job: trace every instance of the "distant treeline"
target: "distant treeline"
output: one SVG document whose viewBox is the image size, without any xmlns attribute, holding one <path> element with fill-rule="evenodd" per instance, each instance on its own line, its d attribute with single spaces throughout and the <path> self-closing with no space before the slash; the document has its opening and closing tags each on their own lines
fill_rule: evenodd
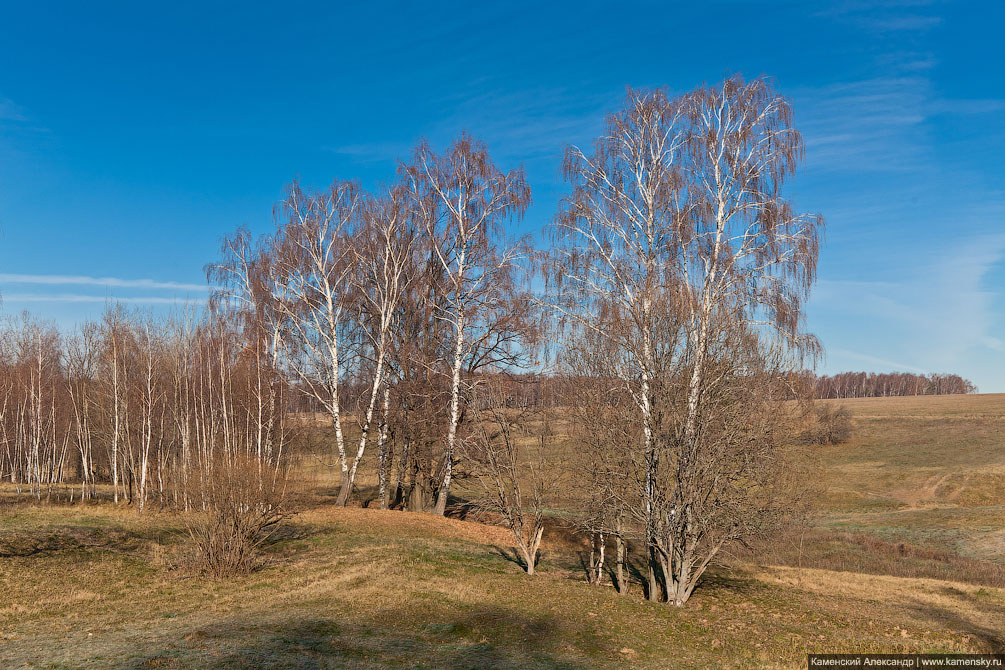
<svg viewBox="0 0 1005 670">
<path fill-rule="evenodd" d="M 976 393 L 978 389 L 974 383 L 955 374 L 934 373 L 926 375 L 903 372 L 881 373 L 853 372 L 846 372 L 816 377 L 815 382 L 816 397 L 823 399 L 904 396 L 958 394 Z"/>
<path fill-rule="evenodd" d="M 934 373 L 926 375 L 902 372 L 884 373 L 850 372 L 818 376 L 810 372 L 795 375 L 801 381 L 794 386 L 804 389 L 811 388 L 816 398 L 823 399 L 959 394 L 978 393 L 978 388 L 974 383 L 955 374 Z M 554 408 L 564 405 L 570 387 L 584 384 L 587 380 L 555 375 L 526 373 L 526 374 L 488 375 L 503 392 L 503 405 L 512 408 Z M 321 407 L 314 403 L 303 393 L 292 397 L 291 410 L 301 412 L 322 411 Z"/>
</svg>

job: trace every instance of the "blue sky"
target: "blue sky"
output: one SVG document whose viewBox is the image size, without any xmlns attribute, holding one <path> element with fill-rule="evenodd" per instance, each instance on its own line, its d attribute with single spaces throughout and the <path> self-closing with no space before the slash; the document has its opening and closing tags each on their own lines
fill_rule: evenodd
<svg viewBox="0 0 1005 670">
<path fill-rule="evenodd" d="M 258 233 L 272 228 L 271 207 L 293 176 L 315 186 L 353 176 L 369 187 L 392 180 L 395 164 L 422 135 L 441 148 L 462 129 L 483 138 L 503 167 L 526 166 L 535 202 L 520 226 L 535 235 L 549 222 L 564 191 L 558 165 L 565 145 L 589 143 L 627 86 L 666 86 L 679 92 L 734 72 L 771 75 L 792 104 L 807 146 L 806 163 L 788 192 L 802 210 L 822 212 L 829 223 L 818 283 L 808 309 L 808 325 L 825 343 L 824 373 L 850 369 L 958 372 L 987 392 L 1005 392 L 1005 48 L 1005 2 L 885 2 L 501 3 L 304 4 L 122 3 L 4 3 L 0 42 L 0 314 L 28 310 L 66 326 L 98 315 L 109 297 L 157 308 L 204 296 L 203 266 L 216 257 L 220 238 L 243 223 Z"/>
</svg>

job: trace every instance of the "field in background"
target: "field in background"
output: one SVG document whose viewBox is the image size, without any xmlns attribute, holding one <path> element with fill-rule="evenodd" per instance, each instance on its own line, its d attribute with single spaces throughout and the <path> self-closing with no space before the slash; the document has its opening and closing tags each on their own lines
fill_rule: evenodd
<svg viewBox="0 0 1005 670">
<path fill-rule="evenodd" d="M 805 667 L 805 653 L 847 651 L 990 651 L 1005 647 L 1005 394 L 828 401 L 846 406 L 854 416 L 854 438 L 841 446 L 813 447 L 822 459 L 825 490 L 811 527 L 749 552 L 734 552 L 730 568 L 720 568 L 681 610 L 584 584 L 575 541 L 546 533 L 542 575 L 528 579 L 513 561 L 504 530 L 452 519 L 366 509 L 331 509 L 327 468 L 305 462 L 302 467 L 316 476 L 316 489 L 304 493 L 304 510 L 268 548 L 265 568 L 234 581 L 216 582 L 185 569 L 182 521 L 170 513 L 144 515 L 107 505 L 75 507 L 9 504 L 0 511 L 0 664 L 4 667 L 231 667 L 318 668 L 337 667 L 496 668 L 691 667 Z"/>
<path fill-rule="evenodd" d="M 964 557 L 1005 563 L 1005 394 L 861 399 L 828 402 L 844 405 L 854 415 L 854 437 L 845 445 L 821 450 L 828 487 L 822 506 L 821 526 L 838 531 L 865 532 L 888 541 L 912 543 L 955 552 Z"/>
</svg>

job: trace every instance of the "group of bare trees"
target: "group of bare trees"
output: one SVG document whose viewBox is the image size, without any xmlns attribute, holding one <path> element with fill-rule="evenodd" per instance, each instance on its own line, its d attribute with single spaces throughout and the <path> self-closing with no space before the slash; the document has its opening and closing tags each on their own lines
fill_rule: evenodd
<svg viewBox="0 0 1005 670">
<path fill-rule="evenodd" d="M 204 475 L 237 453 L 262 472 L 279 472 L 291 425 L 302 427 L 314 455 L 339 473 L 339 505 L 363 490 L 357 479 L 365 460 L 376 465 L 376 493 L 363 503 L 444 514 L 457 476 L 469 478 L 464 493 L 512 530 L 528 572 L 533 572 L 542 540 L 550 486 L 559 470 L 576 472 L 575 518 L 593 536 L 592 582 L 602 582 L 607 542 L 613 539 L 617 588 L 626 591 L 630 547 L 641 547 L 647 598 L 682 605 L 724 545 L 762 533 L 799 506 L 799 474 L 785 445 L 794 443 L 783 402 L 793 397 L 792 379 L 819 347 L 802 329 L 802 306 L 815 277 L 822 218 L 797 214 L 781 192 L 803 154 L 788 103 L 764 80 L 733 78 L 674 97 L 663 90 L 631 91 L 591 148 L 569 148 L 563 170 L 572 189 L 553 225 L 553 248 L 540 253 L 509 233 L 532 199 L 522 169 L 505 172 L 494 166 L 484 145 L 463 134 L 441 154 L 422 142 L 391 184 L 367 194 L 355 182 L 339 180 L 319 191 L 292 184 L 275 210 L 276 228 L 256 240 L 243 228 L 224 241 L 222 258 L 207 273 L 217 289 L 203 317 L 156 320 L 112 310 L 68 340 L 29 319 L 7 329 L 3 351 L 0 468 L 4 477 L 40 496 L 75 467 L 82 497 L 94 495 L 95 481 L 110 482 L 114 498 L 191 506 L 193 495 L 215 500 L 221 480 L 248 489 L 244 471 L 208 483 Z M 554 422 L 567 422 L 570 450 L 554 448 Z M 557 369 L 547 371 L 538 357 L 542 351 L 556 352 Z M 573 467 L 556 467 L 559 452 Z"/>
<path fill-rule="evenodd" d="M 69 489 L 71 498 L 88 499 L 98 495 L 98 483 L 110 485 L 109 497 L 136 505 L 141 512 L 150 502 L 187 509 L 205 503 L 198 494 L 217 469 L 239 460 L 254 459 L 263 479 L 280 476 L 287 437 L 283 399 L 285 383 L 267 358 L 261 358 L 234 316 L 214 311 L 163 319 L 110 307 L 100 322 L 85 324 L 69 337 L 27 315 L 5 322 L 0 341 L 0 476 L 17 490 L 40 499 Z"/>
<path fill-rule="evenodd" d="M 522 171 L 502 172 L 492 164 L 485 146 L 463 135 L 440 155 L 424 143 L 418 146 L 411 161 L 400 166 L 397 182 L 373 194 L 363 193 L 355 183 L 336 180 L 327 190 L 307 191 L 295 182 L 276 211 L 276 231 L 253 242 L 243 230 L 225 243 L 225 259 L 210 271 L 223 288 L 217 298 L 245 307 L 274 342 L 278 363 L 313 407 L 322 411 L 342 475 L 338 503 L 346 505 L 353 491 L 361 462 L 373 449 L 377 450 L 379 503 L 444 514 L 457 462 L 468 398 L 481 373 L 508 371 L 528 357 L 534 334 L 529 299 L 517 280 L 530 254 L 524 242 L 507 240 L 506 224 L 522 214 L 531 199 Z"/>
<path fill-rule="evenodd" d="M 826 399 L 955 394 L 967 394 L 976 393 L 978 389 L 975 384 L 955 374 L 932 373 L 927 375 L 902 372 L 882 373 L 846 372 L 833 375 L 811 376 L 811 382 L 814 387 L 816 397 Z"/>
<path fill-rule="evenodd" d="M 803 153 L 800 135 L 792 128 L 789 104 L 764 81 L 735 78 L 673 98 L 663 90 L 629 92 L 623 108 L 608 117 L 604 133 L 590 150 L 569 149 L 564 171 L 574 190 L 556 224 L 551 305 L 564 331 L 567 372 L 583 380 L 571 402 L 576 412 L 577 440 L 591 454 L 583 485 L 591 491 L 589 516 L 597 533 L 622 539 L 629 532 L 646 548 L 648 598 L 683 605 L 723 545 L 759 533 L 792 508 L 780 406 L 787 393 L 780 380 L 816 350 L 817 342 L 801 330 L 802 302 L 814 280 L 822 219 L 795 213 L 780 191 Z"/>
</svg>

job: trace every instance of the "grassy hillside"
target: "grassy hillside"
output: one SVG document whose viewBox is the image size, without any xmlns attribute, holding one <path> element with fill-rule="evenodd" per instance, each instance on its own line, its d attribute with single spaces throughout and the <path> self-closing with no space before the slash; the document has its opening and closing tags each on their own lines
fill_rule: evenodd
<svg viewBox="0 0 1005 670">
<path fill-rule="evenodd" d="M 541 575 L 527 578 L 511 558 L 507 533 L 496 527 L 421 515 L 310 504 L 268 548 L 266 567 L 246 577 L 216 582 L 185 569 L 182 520 L 170 514 L 144 514 L 112 506 L 39 507 L 10 503 L 0 511 L 0 667 L 436 668 L 753 667 L 804 667 L 807 651 L 984 651 L 1005 649 L 1005 576 L 1002 547 L 1005 513 L 1001 477 L 1005 469 L 1005 396 L 967 397 L 844 401 L 855 415 L 856 435 L 850 444 L 820 448 L 829 485 L 813 529 L 749 554 L 736 554 L 732 569 L 718 569 L 683 610 L 584 584 L 574 542 L 546 543 Z"/>
<path fill-rule="evenodd" d="M 965 557 L 1005 562 L 1005 394 L 863 399 L 828 401 L 842 404 L 853 413 L 855 428 L 853 440 L 839 447 L 822 451 L 828 482 L 822 525 L 837 531 L 865 531 L 888 540 L 925 545 L 953 551 Z"/>
</svg>

